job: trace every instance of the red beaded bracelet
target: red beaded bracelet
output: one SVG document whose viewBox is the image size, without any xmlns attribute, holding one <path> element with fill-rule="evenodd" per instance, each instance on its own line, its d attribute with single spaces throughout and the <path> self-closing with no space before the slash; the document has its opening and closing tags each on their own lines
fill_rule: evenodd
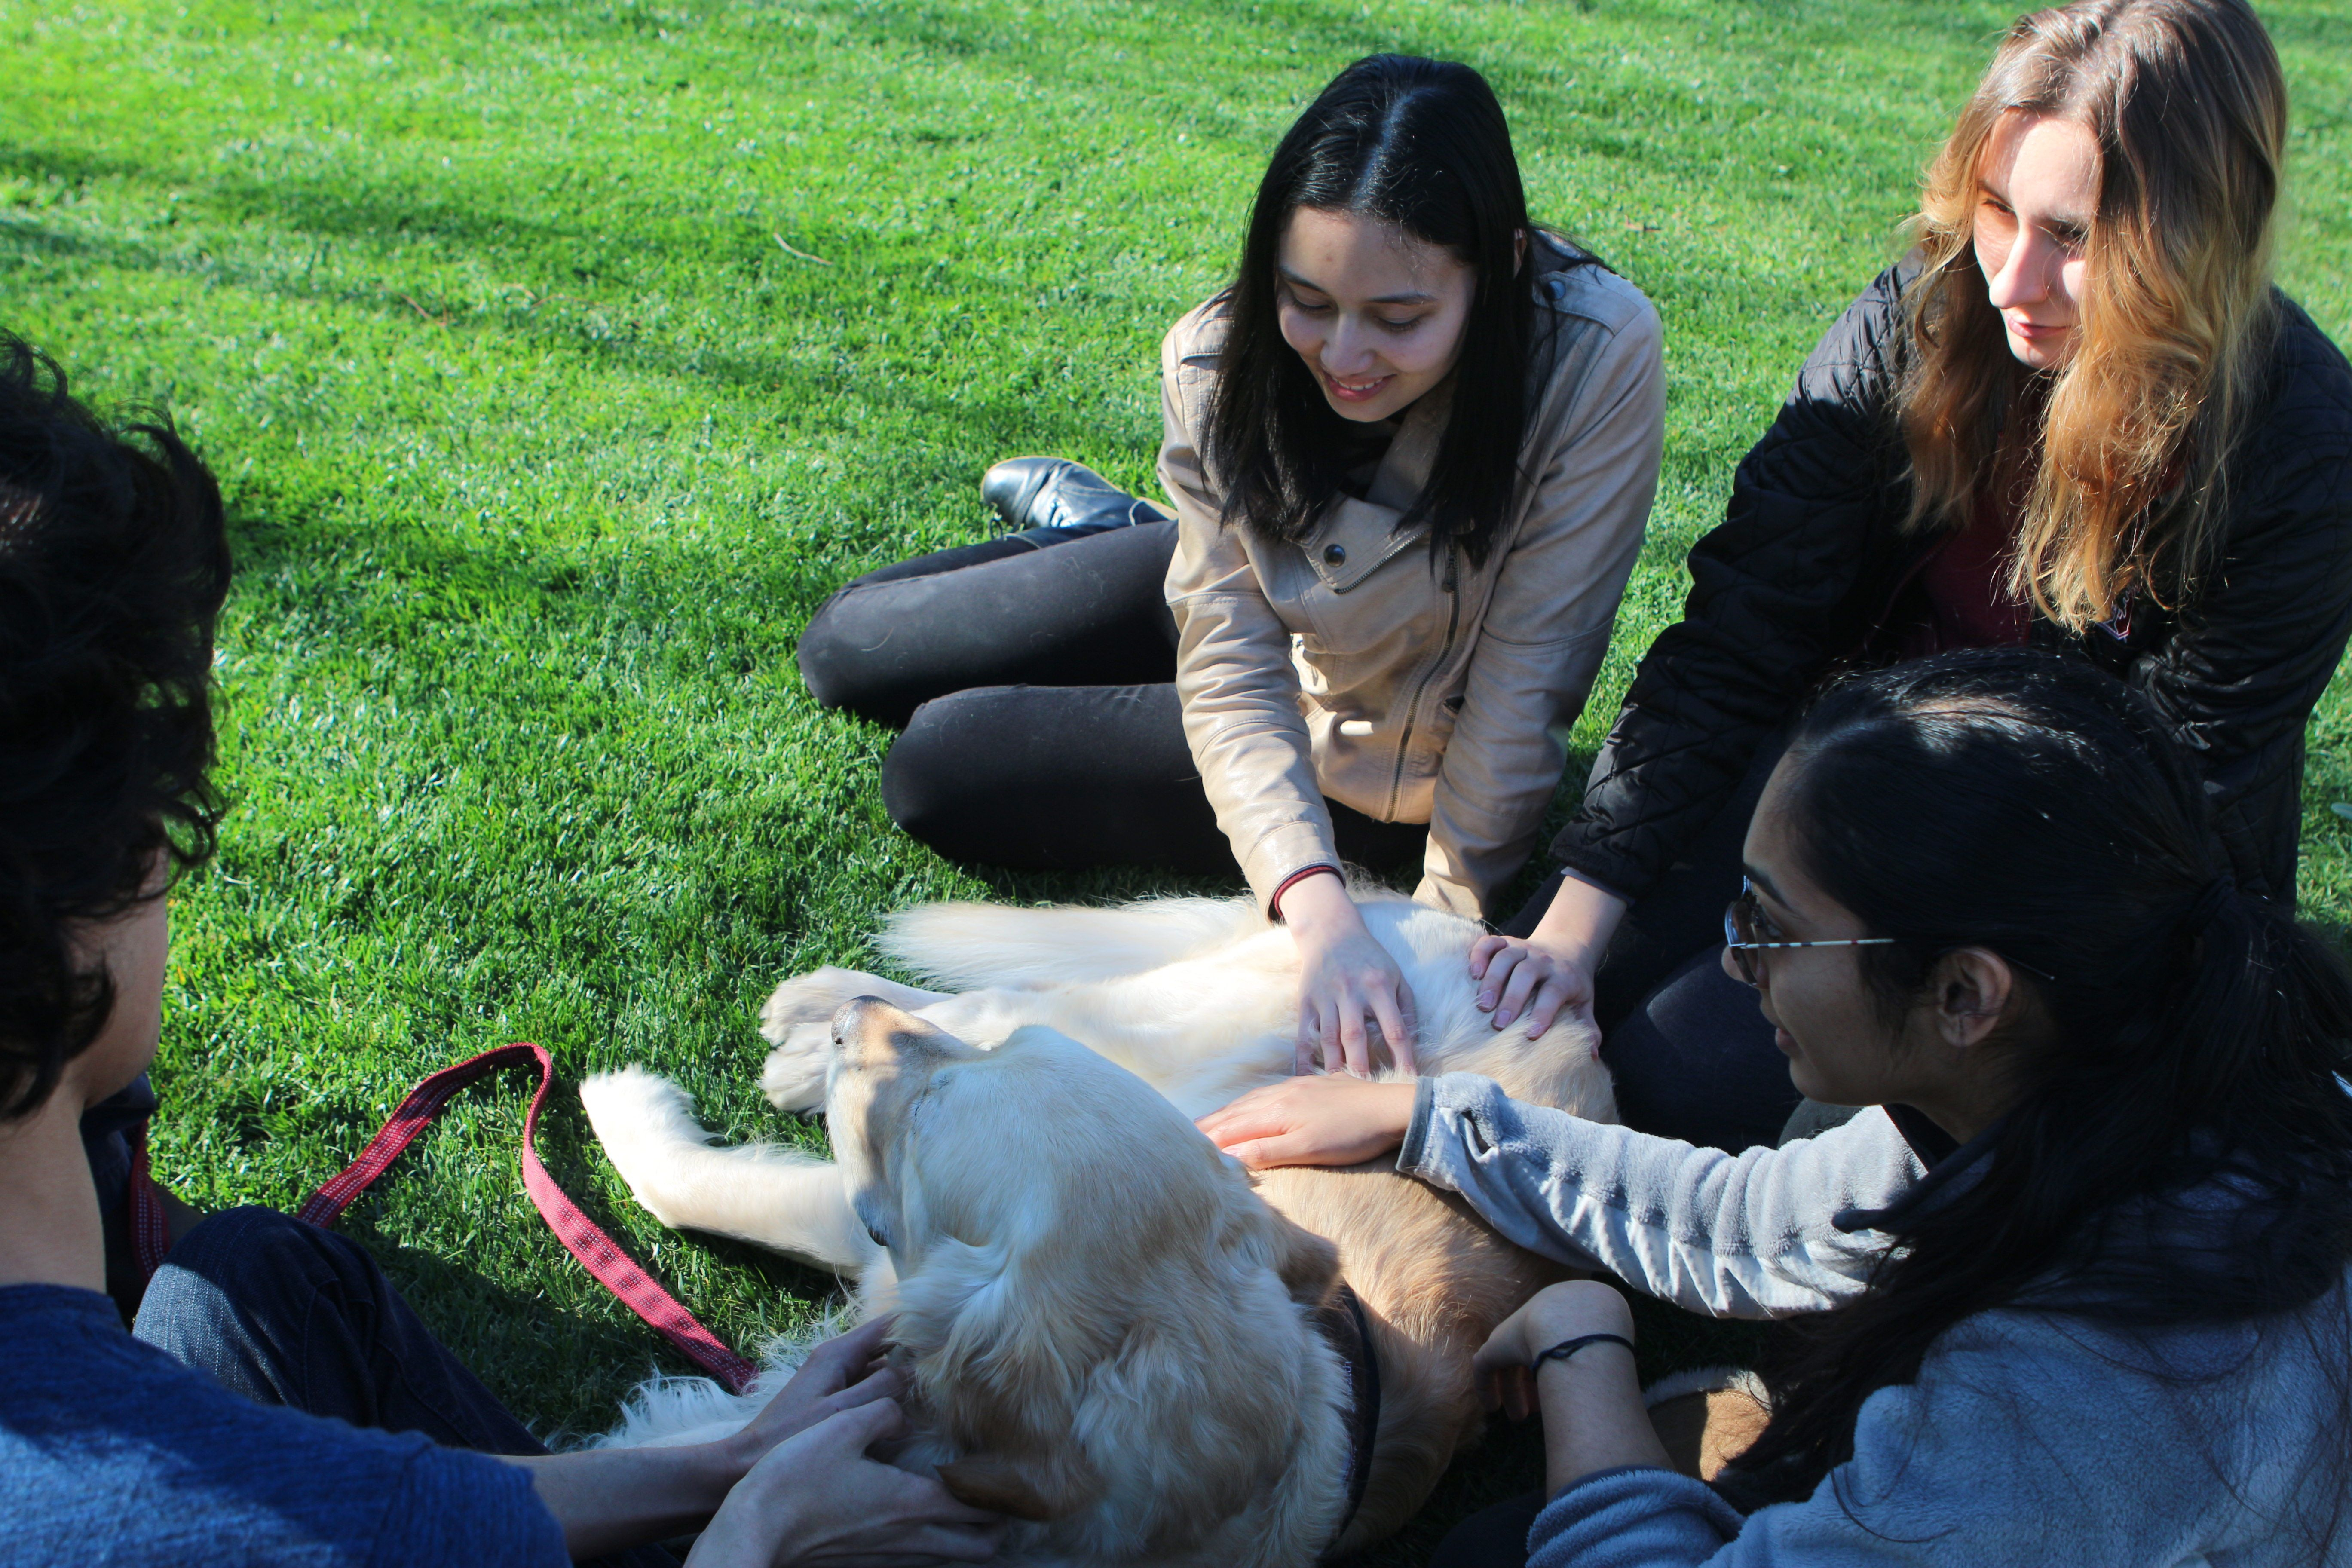
<svg viewBox="0 0 2352 1568">
<path fill-rule="evenodd" d="M 1280 883 L 1269 899 L 1269 910 L 1273 918 L 1281 919 L 1280 900 L 1294 886 L 1308 878 L 1326 873 L 1335 876 L 1343 875 L 1338 867 L 1328 864 L 1318 864 L 1304 868 L 1292 873 Z"/>
</svg>

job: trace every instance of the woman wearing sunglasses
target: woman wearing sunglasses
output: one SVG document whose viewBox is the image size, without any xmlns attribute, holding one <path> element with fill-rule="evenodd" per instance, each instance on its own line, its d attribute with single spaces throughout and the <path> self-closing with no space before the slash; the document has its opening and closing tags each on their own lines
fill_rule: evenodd
<svg viewBox="0 0 2352 1568">
<path fill-rule="evenodd" d="M 1871 285 L 1822 340 L 1773 426 L 1738 468 L 1725 522 L 1692 550 L 1686 613 L 1646 654 L 1575 815 L 1551 847 L 1561 874 L 1473 958 L 1496 1022 L 1591 1007 L 1630 1124 L 1733 1150 L 1775 1139 L 1794 1104 L 1769 1038 L 1719 972 L 1716 933 L 1748 818 L 1802 698 L 1832 670 L 1984 645 L 2047 647 L 2111 671 L 2146 692 L 2199 768 L 2234 877 L 2247 893 L 2293 902 L 2305 723 L 2352 630 L 2352 369 L 2321 329 L 2270 283 L 2273 218 L 2287 125 L 2286 94 L 2270 39 L 2242 0 L 2088 0 L 2018 21 L 1925 177 L 1914 253 Z"/>
<path fill-rule="evenodd" d="M 1465 1522 L 1437 1563 L 2352 1563 L 2351 1418 L 2352 981 L 2314 937 L 2236 885 L 2211 833 L 2202 782 L 2150 707 L 2106 676 L 2043 652 L 1981 649 L 1902 665 L 1831 689 L 1797 725 L 1748 824 L 1725 968 L 1746 984 L 1799 1089 L 1822 1102 L 1876 1108 L 1814 1138 L 1734 1155 L 1517 1103 L 1470 1074 L 1391 1084 L 1301 1078 L 1254 1093 L 1202 1124 L 1247 1164 L 1349 1164 L 1399 1148 L 1398 1169 L 1458 1194 L 1518 1245 L 1709 1316 L 1789 1318 L 1761 1433 L 1706 1484 L 1673 1468 L 1644 1409 L 1626 1299 L 1596 1279 L 1549 1288 L 1498 1329 L 1477 1360 L 1492 1400 L 1545 1421 L 1547 1495 Z"/>
</svg>

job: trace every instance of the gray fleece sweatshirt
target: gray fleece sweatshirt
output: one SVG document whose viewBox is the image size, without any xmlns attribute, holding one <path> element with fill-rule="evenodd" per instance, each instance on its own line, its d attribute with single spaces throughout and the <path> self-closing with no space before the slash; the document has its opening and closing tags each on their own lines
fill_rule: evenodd
<svg viewBox="0 0 2352 1568">
<path fill-rule="evenodd" d="M 1589 1476 L 1552 1498 L 1529 1535 L 1531 1568 L 1622 1568 L 1670 1564 L 2210 1564 L 2215 1568 L 2352 1563 L 2352 1500 L 2346 1500 L 2345 1347 L 2352 1342 L 2352 1295 L 2343 1286 L 2302 1315 L 2265 1322 L 2127 1334 L 2063 1317 L 1998 1310 L 1964 1321 L 1936 1343 L 1914 1384 L 1878 1390 L 1859 1413 L 1853 1456 L 1808 1499 L 1741 1516 L 1703 1484 L 1662 1468 L 1630 1468 Z M 1965 1151 L 1931 1177 L 1893 1121 L 1875 1109 L 1814 1139 L 1732 1156 L 1514 1102 L 1486 1078 L 1456 1074 L 1424 1079 L 1397 1168 L 1461 1194 L 1503 1235 L 1540 1255 L 1615 1274 L 1636 1289 L 1709 1316 L 1769 1317 L 1820 1309 L 1855 1295 L 1888 1236 L 1870 1227 L 1873 1213 L 1969 1163 Z M 2347 1516 L 2324 1550 L 2313 1543 L 2339 1509 Z"/>
</svg>

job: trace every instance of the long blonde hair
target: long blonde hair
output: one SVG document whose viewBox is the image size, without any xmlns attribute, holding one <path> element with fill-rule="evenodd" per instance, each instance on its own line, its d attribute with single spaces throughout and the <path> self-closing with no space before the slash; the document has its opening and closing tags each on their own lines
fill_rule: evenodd
<svg viewBox="0 0 2352 1568">
<path fill-rule="evenodd" d="M 1993 471 L 2001 416 L 2021 382 L 1971 243 L 1982 162 L 1995 129 L 2011 113 L 2063 119 L 2087 129 L 2101 153 L 2100 192 L 2085 244 L 2086 273 L 2073 349 L 2047 392 L 2041 451 L 2011 555 L 2010 591 L 2074 631 L 2109 618 L 2134 590 L 2168 607 L 2193 591 L 2218 533 L 2225 458 L 2260 379 L 2276 314 L 2270 285 L 2273 226 L 2286 128 L 2286 93 L 2273 44 L 2243 0 L 2085 0 L 2018 19 L 1925 178 L 1915 235 L 1926 266 L 1906 296 L 1912 352 L 1897 394 L 1914 487 L 1909 529 L 1930 530 L 1965 523 L 1982 476 Z"/>
</svg>

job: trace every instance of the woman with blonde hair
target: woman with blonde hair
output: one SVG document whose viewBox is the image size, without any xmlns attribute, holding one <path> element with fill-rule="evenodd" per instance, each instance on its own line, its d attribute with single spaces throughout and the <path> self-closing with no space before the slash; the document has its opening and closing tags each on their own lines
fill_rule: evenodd
<svg viewBox="0 0 2352 1568">
<path fill-rule="evenodd" d="M 2288 909 L 2294 898 L 2305 721 L 2334 671 L 2352 625 L 2352 372 L 2338 348 L 2270 279 L 2287 107 L 2278 60 L 2262 25 L 2242 0 L 2087 0 L 2017 21 L 1926 176 L 1913 252 L 1873 283 L 1822 338 L 1773 426 L 1739 467 L 1725 522 L 1693 548 L 1686 614 L 1647 653 L 1574 817 L 1551 847 L 1559 872 L 1472 961 L 1496 1024 L 1592 1010 L 1631 1124 L 1733 1151 L 1775 1139 L 1798 1102 L 1769 1028 L 1720 967 L 1720 910 L 1740 890 L 1739 839 L 1800 703 L 1833 671 L 1974 647 L 2032 645 L 2094 664 L 2143 692 L 2194 761 L 2237 887 Z"/>
</svg>

